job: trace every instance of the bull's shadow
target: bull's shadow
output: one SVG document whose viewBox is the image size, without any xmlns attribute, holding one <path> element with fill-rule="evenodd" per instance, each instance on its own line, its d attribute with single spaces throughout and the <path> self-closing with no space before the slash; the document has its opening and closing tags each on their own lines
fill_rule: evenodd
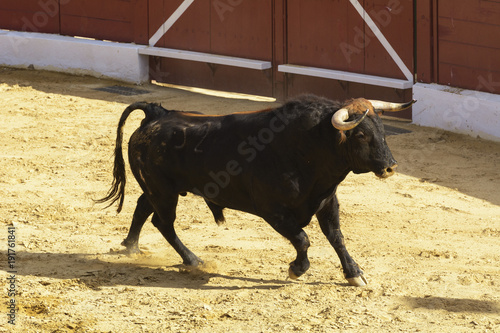
<svg viewBox="0 0 500 333">
<path fill-rule="evenodd" d="M 429 296 L 431 297 L 411 297 L 409 296 L 404 298 L 405 302 L 415 309 L 419 308 L 436 309 L 442 309 L 451 312 L 463 312 L 486 313 L 500 313 L 500 309 L 498 303 L 493 301 L 457 298 L 437 297 Z"/>
<path fill-rule="evenodd" d="M 204 289 L 208 290 L 259 289 L 278 289 L 294 282 L 283 280 L 269 280 L 244 276 L 240 274 L 231 274 L 213 273 L 199 269 L 188 269 L 181 265 L 166 266 L 160 265 L 141 264 L 139 257 L 136 262 L 113 262 L 96 259 L 94 255 L 77 253 L 76 254 L 17 252 L 15 267 L 20 284 L 25 276 L 45 277 L 64 280 L 75 279 L 92 289 L 98 290 L 102 287 L 122 285 L 127 286 L 141 286 L 171 288 Z M 218 278 L 228 281 L 220 285 L 213 285 L 208 282 L 214 278 Z M 7 257 L 6 251 L 0 251 L 0 256 Z"/>
</svg>

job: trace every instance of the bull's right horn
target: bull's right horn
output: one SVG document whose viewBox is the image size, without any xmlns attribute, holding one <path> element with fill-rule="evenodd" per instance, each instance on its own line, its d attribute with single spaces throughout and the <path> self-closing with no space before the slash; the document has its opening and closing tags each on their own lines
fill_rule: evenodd
<svg viewBox="0 0 500 333">
<path fill-rule="evenodd" d="M 360 123 L 364 120 L 369 111 L 369 109 L 366 110 L 366 111 L 361 118 L 347 122 L 346 120 L 349 118 L 349 113 L 348 109 L 344 108 L 342 108 L 335 112 L 331 119 L 332 125 L 337 129 L 342 131 L 346 131 L 350 130 L 354 128 Z"/>
<path fill-rule="evenodd" d="M 394 103 L 377 100 L 369 100 L 373 107 L 375 112 L 379 112 L 383 111 L 388 112 L 394 112 L 401 111 L 409 107 L 417 101 L 413 100 L 409 102 L 405 103 Z"/>
</svg>

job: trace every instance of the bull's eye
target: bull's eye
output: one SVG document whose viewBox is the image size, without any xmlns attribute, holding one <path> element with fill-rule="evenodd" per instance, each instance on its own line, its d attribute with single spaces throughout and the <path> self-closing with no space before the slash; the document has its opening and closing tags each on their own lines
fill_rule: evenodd
<svg viewBox="0 0 500 333">
<path fill-rule="evenodd" d="M 360 131 L 356 133 L 355 136 L 357 139 L 361 140 L 365 139 L 365 134 L 361 131 Z"/>
</svg>

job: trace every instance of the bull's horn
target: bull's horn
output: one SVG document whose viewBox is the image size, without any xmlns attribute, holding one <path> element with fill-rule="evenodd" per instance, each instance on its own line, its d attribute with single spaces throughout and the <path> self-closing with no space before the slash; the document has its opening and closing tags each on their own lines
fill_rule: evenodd
<svg viewBox="0 0 500 333">
<path fill-rule="evenodd" d="M 364 120 L 369 111 L 369 109 L 368 108 L 362 117 L 356 120 L 351 121 L 347 122 L 345 121 L 349 118 L 349 114 L 348 109 L 344 108 L 342 108 L 335 112 L 331 119 L 332 125 L 337 129 L 343 131 L 347 131 L 352 129 L 356 127 L 360 122 Z"/>
<path fill-rule="evenodd" d="M 405 103 L 394 103 L 376 100 L 369 100 L 369 101 L 372 105 L 375 111 L 375 112 L 379 112 L 383 111 L 388 112 L 395 112 L 403 110 L 409 107 L 417 101 L 413 100 L 409 102 Z"/>
</svg>

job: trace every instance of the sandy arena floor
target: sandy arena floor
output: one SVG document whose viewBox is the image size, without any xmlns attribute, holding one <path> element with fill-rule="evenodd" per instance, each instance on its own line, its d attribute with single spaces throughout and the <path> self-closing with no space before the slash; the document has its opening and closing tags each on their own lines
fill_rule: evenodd
<svg viewBox="0 0 500 333">
<path fill-rule="evenodd" d="M 260 218 L 236 211 L 226 211 L 226 224 L 218 228 L 202 199 L 191 195 L 181 199 L 178 209 L 177 229 L 183 242 L 207 263 L 201 271 L 187 272 L 180 266 L 181 260 L 150 222 L 146 223 L 139 243 L 145 255 L 128 257 L 120 244 L 126 235 L 140 190 L 130 173 L 124 210 L 121 214 L 93 203 L 92 199 L 102 197 L 110 187 L 116 124 L 126 105 L 139 100 L 159 102 L 168 109 L 193 110 L 217 114 L 270 107 L 269 102 L 222 98 L 153 85 L 137 87 L 151 92 L 137 96 L 123 96 L 94 89 L 119 84 L 111 81 L 37 71 L 0 68 L 0 195 L 1 309 L 0 332 L 10 332 L 13 327 L 7 321 L 7 303 L 13 298 L 18 306 L 15 329 L 22 332 L 414 332 L 500 332 L 500 144 L 391 120 L 385 123 L 413 131 L 388 138 L 389 146 L 399 163 L 398 174 L 386 180 L 379 180 L 372 174 L 350 175 L 339 188 L 342 225 L 348 249 L 364 270 L 369 286 L 362 288 L 349 287 L 343 278 L 338 258 L 314 219 L 306 229 L 312 243 L 310 250 L 311 269 L 297 281 L 287 280 L 288 263 L 295 258 L 294 248 Z M 7 242 L 10 229 L 15 233 L 15 297 L 9 297 Z M 125 137 L 129 137 L 141 121 L 142 113 L 137 111 L 127 123 Z"/>
</svg>

